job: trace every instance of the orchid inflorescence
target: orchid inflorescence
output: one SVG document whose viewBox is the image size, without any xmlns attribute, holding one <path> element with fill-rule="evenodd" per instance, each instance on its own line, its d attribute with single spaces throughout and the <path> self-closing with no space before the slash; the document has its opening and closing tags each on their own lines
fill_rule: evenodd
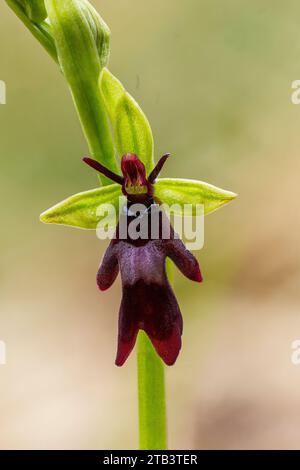
<svg viewBox="0 0 300 470">
<path fill-rule="evenodd" d="M 235 194 L 200 181 L 174 178 L 159 178 L 159 173 L 170 154 L 163 155 L 155 167 L 153 138 L 150 125 L 145 115 L 134 99 L 128 94 L 122 84 L 107 68 L 110 49 L 110 31 L 101 17 L 87 0 L 6 0 L 6 2 L 59 66 L 68 83 L 92 157 L 85 157 L 84 161 L 99 172 L 101 187 L 73 195 L 44 212 L 40 217 L 42 222 L 71 226 L 86 229 L 96 229 L 102 218 L 99 206 L 108 203 L 114 206 L 120 220 L 125 216 L 127 225 L 134 216 L 130 210 L 132 204 L 142 202 L 147 208 L 138 223 L 148 222 L 152 215 L 163 203 L 181 214 L 185 205 L 192 207 L 192 215 L 196 214 L 198 204 L 203 206 L 205 216 L 236 198 Z M 185 247 L 174 231 L 164 212 L 159 212 L 159 234 L 163 231 L 165 224 L 169 227 L 170 237 L 151 237 L 151 221 L 148 239 L 134 239 L 130 236 L 124 240 L 119 237 L 119 224 L 115 228 L 115 234 L 105 254 L 97 276 L 98 287 L 103 291 L 111 286 L 120 271 L 122 279 L 123 293 L 119 318 L 119 337 L 116 364 L 122 366 L 133 348 L 140 328 L 147 333 L 156 351 L 167 365 L 174 364 L 181 346 L 182 319 L 176 298 L 167 277 L 166 258 L 170 258 L 188 279 L 201 282 L 202 278 L 197 260 Z M 155 355 L 142 337 L 143 344 L 139 358 L 141 448 L 166 448 L 166 437 L 163 370 Z M 119 199 L 122 195 L 126 211 L 119 213 Z M 157 414 L 157 419 L 153 421 L 152 410 Z"/>
</svg>

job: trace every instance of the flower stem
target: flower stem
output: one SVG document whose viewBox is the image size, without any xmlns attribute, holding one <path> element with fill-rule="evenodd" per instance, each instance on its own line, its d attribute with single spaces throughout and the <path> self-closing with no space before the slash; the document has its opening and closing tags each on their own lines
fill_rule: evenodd
<svg viewBox="0 0 300 470">
<path fill-rule="evenodd" d="M 47 8 L 61 68 L 68 82 L 84 133 L 92 156 L 111 170 L 115 172 L 119 171 L 115 156 L 115 150 L 104 103 L 100 91 L 98 82 L 101 70 L 101 62 L 90 27 L 85 17 L 84 12 L 74 0 L 46 0 L 45 4 Z M 104 177 L 100 177 L 103 184 L 108 184 L 109 180 Z"/>
<path fill-rule="evenodd" d="M 167 424 L 165 382 L 165 367 L 162 361 L 157 354 L 152 345 L 150 340 L 144 332 L 140 331 L 138 337 L 137 361 L 138 369 L 138 390 L 139 412 L 139 424 L 140 450 L 167 450 Z M 173 284 L 173 266 L 171 260 L 167 257 L 166 264 L 166 269 L 170 284 Z"/>
<path fill-rule="evenodd" d="M 29 30 L 33 35 L 41 44 L 53 59 L 58 62 L 57 54 L 55 44 L 51 34 L 51 28 L 49 24 L 45 20 L 38 24 L 30 20 L 26 14 L 24 7 L 16 0 L 5 0 L 8 5 L 14 12 Z"/>
<path fill-rule="evenodd" d="M 145 333 L 141 330 L 138 337 L 138 350 L 137 354 L 138 370 L 138 387 L 139 409 L 139 422 L 140 444 L 140 449 L 145 450 L 165 450 L 167 446 L 166 413 L 165 392 L 165 368 L 161 360 L 155 351 L 150 341 Z"/>
</svg>

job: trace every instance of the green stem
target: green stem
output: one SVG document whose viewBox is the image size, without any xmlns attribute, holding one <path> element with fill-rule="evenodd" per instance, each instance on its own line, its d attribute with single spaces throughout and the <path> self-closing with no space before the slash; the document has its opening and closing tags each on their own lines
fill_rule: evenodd
<svg viewBox="0 0 300 470">
<path fill-rule="evenodd" d="M 23 23 L 29 30 L 32 34 L 41 44 L 49 54 L 56 62 L 58 61 L 56 49 L 54 41 L 51 34 L 51 29 L 49 24 L 45 20 L 38 24 L 30 20 L 21 4 L 15 0 L 6 0 L 6 2 Z"/>
<path fill-rule="evenodd" d="M 138 337 L 137 364 L 138 362 L 138 389 L 139 411 L 139 425 L 140 449 L 145 450 L 163 450 L 167 449 L 167 426 L 165 380 L 165 367 L 162 361 L 157 354 L 146 334 L 141 330 Z M 171 261 L 167 258 L 166 265 L 166 269 L 169 280 L 172 285 L 173 282 L 173 266 Z"/>
<path fill-rule="evenodd" d="M 83 12 L 73 0 L 46 0 L 45 2 L 51 24 L 52 32 L 55 42 L 60 65 L 69 85 L 84 133 L 92 156 L 114 172 L 119 172 L 115 156 L 115 150 L 104 103 L 100 91 L 98 82 L 101 69 L 101 63 L 99 55 L 91 29 Z M 102 176 L 101 180 L 105 185 L 111 182 Z"/>
<path fill-rule="evenodd" d="M 6 0 L 6 2 L 50 55 L 60 66 L 68 82 L 76 109 L 92 156 L 97 160 L 115 172 L 119 171 L 115 156 L 115 150 L 105 107 L 98 82 L 103 62 L 108 54 L 109 30 L 100 17 L 94 16 L 93 28 L 88 21 L 91 13 L 97 15 L 94 10 L 87 11 L 88 2 L 84 1 L 80 4 L 73 0 L 46 0 L 45 5 L 49 16 L 50 24 L 46 20 L 36 24 L 30 19 L 22 5 L 16 0 Z M 104 36 L 108 36 L 103 41 L 103 53 L 101 57 L 101 47 L 97 48 L 95 37 L 100 38 Z M 102 184 L 111 184 L 108 179 L 99 175 Z"/>
<path fill-rule="evenodd" d="M 164 366 L 161 360 L 158 356 L 146 334 L 141 330 L 138 337 L 138 350 L 137 354 L 138 368 L 138 386 L 139 408 L 139 422 L 140 444 L 140 449 L 145 450 L 165 450 L 167 446 L 166 413 L 165 394 L 165 381 Z"/>
</svg>

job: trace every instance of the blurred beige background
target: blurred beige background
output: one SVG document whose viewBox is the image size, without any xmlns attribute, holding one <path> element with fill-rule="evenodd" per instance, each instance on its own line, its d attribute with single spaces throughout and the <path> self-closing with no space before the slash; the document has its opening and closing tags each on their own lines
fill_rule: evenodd
<svg viewBox="0 0 300 470">
<path fill-rule="evenodd" d="M 173 154 L 164 175 L 198 178 L 239 193 L 238 201 L 206 218 L 205 247 L 198 255 L 206 282 L 196 286 L 177 274 L 176 287 L 185 322 L 184 347 L 176 366 L 167 371 L 170 448 L 197 449 L 300 448 L 300 367 L 291 363 L 291 341 L 300 339 L 299 292 L 300 273 L 299 234 L 300 106 L 291 104 L 291 82 L 300 78 L 300 7 L 298 1 L 178 0 L 101 0 L 93 2 L 112 30 L 112 51 L 110 67 L 143 107 L 153 127 L 157 157 L 167 150 Z M 0 79 L 7 83 L 7 104 L 0 107 L 1 196 L 0 337 L 7 345 L 7 366 L 0 366 L 0 449 L 129 449 L 137 447 L 137 419 L 135 353 L 121 370 L 114 366 L 120 286 L 119 282 L 105 294 L 99 293 L 95 285 L 95 274 L 106 243 L 97 241 L 95 233 L 39 224 L 40 212 L 69 195 L 97 186 L 97 177 L 80 163 L 86 147 L 66 84 L 55 65 L 2 1 L 0 11 Z"/>
</svg>

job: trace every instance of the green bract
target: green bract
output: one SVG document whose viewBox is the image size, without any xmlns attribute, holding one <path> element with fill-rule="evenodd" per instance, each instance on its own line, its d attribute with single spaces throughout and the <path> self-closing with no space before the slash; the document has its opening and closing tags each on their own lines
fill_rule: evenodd
<svg viewBox="0 0 300 470">
<path fill-rule="evenodd" d="M 107 68 L 103 68 L 99 80 L 99 86 L 104 99 L 108 115 L 113 124 L 116 120 L 116 111 L 118 103 L 125 93 L 125 89 L 122 84 Z"/>
<path fill-rule="evenodd" d="M 150 172 L 154 165 L 154 159 L 153 155 L 154 149 L 153 138 L 151 128 L 147 118 L 137 103 L 126 91 L 121 83 L 105 68 L 100 77 L 100 87 L 105 103 L 108 114 L 113 128 L 115 140 L 117 146 L 117 150 L 120 157 L 127 153 L 131 153 L 136 154 L 145 165 L 147 172 Z"/>
</svg>

